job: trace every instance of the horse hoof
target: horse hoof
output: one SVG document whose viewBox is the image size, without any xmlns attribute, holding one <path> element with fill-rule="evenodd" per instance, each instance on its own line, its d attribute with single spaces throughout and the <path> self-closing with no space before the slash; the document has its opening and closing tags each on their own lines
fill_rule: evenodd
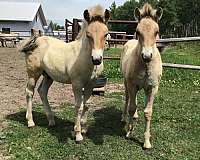
<svg viewBox="0 0 200 160">
<path fill-rule="evenodd" d="M 131 131 L 128 131 L 126 135 L 126 139 L 130 139 L 131 137 Z"/>
<path fill-rule="evenodd" d="M 146 143 L 144 143 L 143 149 L 151 149 L 152 147 L 150 143 L 148 142 Z"/>
<path fill-rule="evenodd" d="M 83 142 L 83 136 L 81 134 L 77 134 L 79 135 L 76 135 L 76 143 L 81 143 L 82 140 Z"/>
<path fill-rule="evenodd" d="M 133 118 L 137 120 L 139 117 L 138 113 L 136 112 L 133 117 Z"/>
<path fill-rule="evenodd" d="M 35 126 L 35 123 L 33 121 L 29 121 L 28 124 L 28 128 L 31 128 Z"/>
<path fill-rule="evenodd" d="M 123 116 L 122 115 L 121 122 L 125 122 L 124 123 L 126 122 L 126 118 Z"/>
<path fill-rule="evenodd" d="M 50 121 L 49 122 L 49 127 L 51 127 L 55 126 L 55 122 L 56 121 L 52 120 Z"/>
<path fill-rule="evenodd" d="M 85 129 L 82 129 L 81 132 L 82 134 L 86 135 L 87 131 L 86 127 Z"/>
</svg>

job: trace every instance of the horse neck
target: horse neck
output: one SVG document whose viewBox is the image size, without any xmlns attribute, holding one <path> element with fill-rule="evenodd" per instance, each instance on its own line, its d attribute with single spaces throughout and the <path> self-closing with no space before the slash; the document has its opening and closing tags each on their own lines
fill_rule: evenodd
<svg viewBox="0 0 200 160">
<path fill-rule="evenodd" d="M 91 55 L 92 49 L 92 47 L 89 41 L 89 39 L 86 35 L 86 33 L 83 33 L 82 37 L 80 39 L 81 43 L 80 41 L 81 48 L 80 46 L 82 52 L 83 50 L 84 52 L 84 54 L 89 55 Z"/>
<path fill-rule="evenodd" d="M 137 42 L 135 53 L 136 51 L 136 55 L 138 58 L 139 62 L 142 62 L 141 55 L 142 50 L 142 46 L 139 41 L 138 39 L 138 44 Z"/>
<path fill-rule="evenodd" d="M 83 33 L 81 37 L 80 36 L 80 40 L 79 38 L 78 40 L 80 44 L 80 55 L 83 60 L 85 59 L 86 60 L 92 60 L 90 58 L 92 51 L 92 47 L 87 36 L 86 37 L 86 33 Z"/>
</svg>

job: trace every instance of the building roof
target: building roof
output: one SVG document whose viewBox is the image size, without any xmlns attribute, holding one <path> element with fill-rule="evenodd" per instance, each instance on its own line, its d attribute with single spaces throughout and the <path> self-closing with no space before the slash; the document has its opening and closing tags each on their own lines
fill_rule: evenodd
<svg viewBox="0 0 200 160">
<path fill-rule="evenodd" d="M 30 22 L 34 20 L 35 17 L 38 12 L 39 11 L 42 22 L 44 26 L 48 24 L 47 23 L 40 3 L 32 2 L 20 2 L 4 1 L 0 1 L 0 21 L 26 21 Z"/>
</svg>

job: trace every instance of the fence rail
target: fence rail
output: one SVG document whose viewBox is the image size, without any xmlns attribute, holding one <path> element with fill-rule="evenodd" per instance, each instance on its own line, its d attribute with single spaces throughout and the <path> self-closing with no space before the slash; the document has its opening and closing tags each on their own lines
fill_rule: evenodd
<svg viewBox="0 0 200 160">
<path fill-rule="evenodd" d="M 200 66 L 192 65 L 178 64 L 166 63 L 161 64 L 164 66 L 162 67 L 174 68 L 185 69 L 196 70 L 200 70 Z M 109 60 L 118 60 L 119 62 L 120 58 L 121 57 L 105 57 L 102 59 Z"/>
</svg>

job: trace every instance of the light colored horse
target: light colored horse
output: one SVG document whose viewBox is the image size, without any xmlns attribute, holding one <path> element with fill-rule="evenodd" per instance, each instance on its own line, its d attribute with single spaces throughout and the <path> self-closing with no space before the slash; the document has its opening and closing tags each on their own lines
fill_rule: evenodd
<svg viewBox="0 0 200 160">
<path fill-rule="evenodd" d="M 136 96 L 138 91 L 143 88 L 145 92 L 145 109 L 144 111 L 145 119 L 144 148 L 151 148 L 150 139 L 150 124 L 152 113 L 152 108 L 154 97 L 158 90 L 159 83 L 162 73 L 162 63 L 161 59 L 160 54 L 156 45 L 156 38 L 159 32 L 159 27 L 157 23 L 160 18 L 161 18 L 162 14 L 162 9 L 160 8 L 157 10 L 152 9 L 151 5 L 145 4 L 141 10 L 137 8 L 135 10 L 135 16 L 138 21 L 138 25 L 136 31 L 136 36 L 138 40 L 131 40 L 126 43 L 124 47 L 124 50 L 122 54 L 121 62 L 121 66 L 124 78 L 125 90 L 126 100 L 124 110 L 122 116 L 122 121 L 128 121 L 127 124 L 128 131 L 126 136 L 129 137 L 133 130 L 133 117 L 137 118 L 137 103 Z"/>
<path fill-rule="evenodd" d="M 86 106 L 86 102 L 91 96 L 97 72 L 97 66 L 101 64 L 103 57 L 104 46 L 106 38 L 108 31 L 106 24 L 109 18 L 109 11 L 105 9 L 105 13 L 101 6 L 97 5 L 89 10 L 84 10 L 84 20 L 82 28 L 76 40 L 70 43 L 66 43 L 60 40 L 54 38 L 43 36 L 42 37 L 34 36 L 22 45 L 20 51 L 25 53 L 25 55 L 28 77 L 28 81 L 26 89 L 27 109 L 26 117 L 28 121 L 28 127 L 32 127 L 35 126 L 33 119 L 32 112 L 32 100 L 34 93 L 34 89 L 37 81 L 42 74 L 44 76 L 43 80 L 38 89 L 39 94 L 43 103 L 47 118 L 49 122 L 49 126 L 55 125 L 54 117 L 53 113 L 50 108 L 49 103 L 47 98 L 48 90 L 52 83 L 55 81 L 62 83 L 72 84 L 72 86 L 75 98 L 75 102 L 76 116 L 74 129 L 77 142 L 84 140 L 82 134 L 86 132 L 86 127 L 87 115 L 88 107 Z"/>
</svg>

